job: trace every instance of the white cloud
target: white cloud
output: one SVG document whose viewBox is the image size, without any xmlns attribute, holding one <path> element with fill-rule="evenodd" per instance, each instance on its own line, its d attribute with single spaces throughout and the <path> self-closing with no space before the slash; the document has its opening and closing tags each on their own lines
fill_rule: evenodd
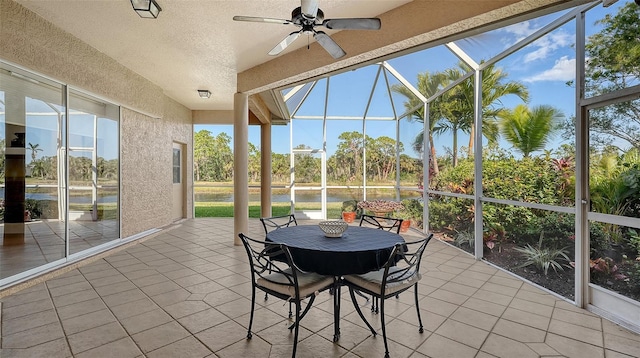
<svg viewBox="0 0 640 358">
<path fill-rule="evenodd" d="M 522 51 L 527 53 L 523 55 L 524 64 L 539 60 L 543 60 L 550 56 L 554 51 L 560 48 L 570 46 L 574 40 L 574 35 L 567 33 L 564 29 L 559 29 L 547 34 L 525 47 Z M 537 25 L 530 21 L 525 21 L 507 27 L 501 30 L 507 33 L 507 36 L 503 36 L 503 42 L 507 48 L 517 43 L 540 29 Z"/>
<path fill-rule="evenodd" d="M 557 60 L 552 68 L 527 78 L 523 79 L 526 82 L 551 81 L 567 81 L 575 79 L 575 59 L 569 59 L 568 56 L 564 56 Z"/>
<path fill-rule="evenodd" d="M 524 56 L 524 62 L 527 63 L 547 58 L 552 53 L 559 48 L 570 46 L 573 40 L 573 36 L 561 30 L 554 32 L 546 35 L 536 41 L 528 46 L 538 48 Z"/>
</svg>

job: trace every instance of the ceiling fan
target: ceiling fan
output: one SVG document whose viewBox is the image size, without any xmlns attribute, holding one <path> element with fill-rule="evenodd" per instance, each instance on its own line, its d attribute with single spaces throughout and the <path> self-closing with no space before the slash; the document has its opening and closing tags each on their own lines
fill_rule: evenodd
<svg viewBox="0 0 640 358">
<path fill-rule="evenodd" d="M 278 55 L 302 34 L 312 34 L 316 40 L 333 58 L 337 59 L 343 57 L 346 53 L 329 35 L 322 31 L 316 31 L 314 27 L 322 26 L 328 29 L 345 30 L 378 30 L 381 26 L 381 21 L 377 18 L 350 18 L 324 19 L 324 14 L 322 10 L 318 8 L 318 0 L 301 0 L 301 6 L 296 8 L 292 11 L 291 20 L 259 17 L 241 16 L 234 16 L 233 20 L 237 21 L 258 22 L 298 26 L 300 30 L 292 32 L 287 36 L 268 53 L 270 55 Z"/>
</svg>

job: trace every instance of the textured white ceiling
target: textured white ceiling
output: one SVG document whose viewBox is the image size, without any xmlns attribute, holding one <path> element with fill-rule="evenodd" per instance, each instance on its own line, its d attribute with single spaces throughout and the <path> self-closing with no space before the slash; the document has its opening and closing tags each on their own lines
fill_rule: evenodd
<svg viewBox="0 0 640 358">
<path fill-rule="evenodd" d="M 157 0 L 163 10 L 157 19 L 142 19 L 134 12 L 129 0 L 15 0 L 20 4 L 161 87 L 167 95 L 192 110 L 229 110 L 233 108 L 233 95 L 236 91 L 236 74 L 274 58 L 266 53 L 296 28 L 292 26 L 261 23 L 237 22 L 232 20 L 233 15 L 259 16 L 289 19 L 292 10 L 301 4 L 297 0 Z M 410 1 L 408 0 L 319 0 L 319 6 L 324 12 L 326 18 L 357 17 L 374 17 Z M 284 54 L 307 45 L 307 38 L 302 35 Z M 196 89 L 208 89 L 213 93 L 210 99 L 204 100 L 198 97 Z M 331 34 L 332 30 L 322 29 Z"/>
</svg>

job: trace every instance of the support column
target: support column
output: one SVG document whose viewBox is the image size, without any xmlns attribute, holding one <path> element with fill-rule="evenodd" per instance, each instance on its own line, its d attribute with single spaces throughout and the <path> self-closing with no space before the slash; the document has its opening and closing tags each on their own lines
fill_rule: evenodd
<svg viewBox="0 0 640 358">
<path fill-rule="evenodd" d="M 272 156 L 271 127 L 271 123 L 265 123 L 261 125 L 261 202 L 261 217 L 271 217 L 272 215 L 271 199 L 272 171 Z"/>
<path fill-rule="evenodd" d="M 248 207 L 248 134 L 248 95 L 243 93 L 236 93 L 234 96 L 234 245 L 240 245 L 242 244 L 238 236 L 239 233 L 247 233 L 249 212 Z"/>
</svg>

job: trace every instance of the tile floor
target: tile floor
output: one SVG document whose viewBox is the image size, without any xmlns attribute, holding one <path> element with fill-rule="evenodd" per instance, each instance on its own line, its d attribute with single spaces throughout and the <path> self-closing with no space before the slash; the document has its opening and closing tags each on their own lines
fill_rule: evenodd
<svg viewBox="0 0 640 358">
<path fill-rule="evenodd" d="M 245 339 L 250 309 L 250 283 L 245 251 L 241 246 L 233 246 L 233 224 L 231 219 L 195 219 L 177 224 L 134 245 L 2 298 L 0 357 L 233 357 L 290 357 L 292 336 L 287 329 L 287 306 L 277 299 L 257 300 L 253 340 Z M 412 293 L 387 301 L 387 325 L 391 357 L 640 357 L 640 336 L 630 332 L 497 269 L 437 240 L 432 240 L 423 259 L 423 278 L 420 283 L 420 308 L 426 332 L 419 334 Z M 333 344 L 332 299 L 328 292 L 322 293 L 301 325 L 298 357 L 383 357 L 384 348 L 381 336 L 373 337 L 356 314 L 347 294 L 342 290 L 341 339 Z M 251 220 L 249 234 L 255 237 L 263 237 L 259 221 Z M 371 323 L 379 330 L 377 318 L 372 314 Z"/>
</svg>

